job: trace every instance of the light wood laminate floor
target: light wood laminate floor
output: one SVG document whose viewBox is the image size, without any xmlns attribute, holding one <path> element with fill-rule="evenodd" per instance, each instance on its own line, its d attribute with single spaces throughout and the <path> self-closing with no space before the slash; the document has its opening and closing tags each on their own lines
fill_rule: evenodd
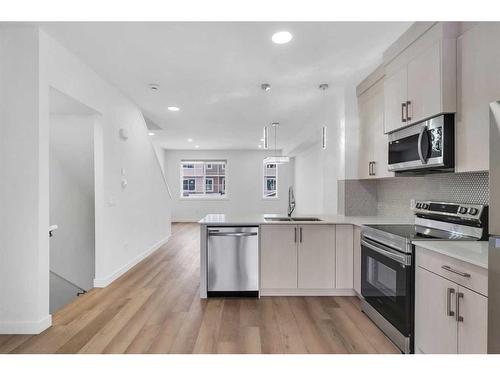
<svg viewBox="0 0 500 375">
<path fill-rule="evenodd" d="M 39 335 L 0 335 L 0 353 L 400 353 L 395 347 L 361 311 L 357 297 L 266 297 L 259 299 L 218 298 L 206 300 L 199 299 L 199 226 L 195 224 L 175 224 L 172 228 L 172 236 L 168 243 L 105 289 L 93 289 L 53 315 L 53 326 Z"/>
</svg>

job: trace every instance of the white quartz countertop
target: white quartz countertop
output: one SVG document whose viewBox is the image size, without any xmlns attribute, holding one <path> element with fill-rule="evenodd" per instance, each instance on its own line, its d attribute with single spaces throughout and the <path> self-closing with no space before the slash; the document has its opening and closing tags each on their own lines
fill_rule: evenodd
<svg viewBox="0 0 500 375">
<path fill-rule="evenodd" d="M 460 260 L 487 269 L 488 267 L 488 241 L 413 241 L 414 245 Z"/>
<path fill-rule="evenodd" d="M 275 225 L 292 224 L 313 224 L 317 225 L 326 224 L 351 224 L 359 226 L 367 224 L 392 224 L 399 223 L 406 224 L 413 223 L 413 218 L 402 218 L 375 216 L 369 216 L 365 217 L 359 216 L 327 215 L 299 214 L 294 215 L 291 217 L 316 217 L 322 220 L 320 221 L 295 221 L 291 222 L 271 221 L 266 220 L 265 217 L 275 216 L 280 218 L 287 215 L 272 215 L 268 214 L 246 215 L 214 214 L 209 214 L 199 221 L 200 224 L 216 226 L 221 225 L 250 225 L 271 224 Z"/>
</svg>

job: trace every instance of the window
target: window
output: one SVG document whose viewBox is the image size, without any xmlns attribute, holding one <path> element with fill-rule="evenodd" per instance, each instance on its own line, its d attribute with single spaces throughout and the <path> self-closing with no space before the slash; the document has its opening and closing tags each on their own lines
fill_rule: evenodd
<svg viewBox="0 0 500 375">
<path fill-rule="evenodd" d="M 222 198 L 226 197 L 226 188 L 225 171 L 226 161 L 182 161 L 180 166 L 181 188 L 181 198 L 191 198 L 195 197 L 204 198 Z"/>
<path fill-rule="evenodd" d="M 214 179 L 212 178 L 206 178 L 206 190 L 207 194 L 209 192 L 213 192 L 213 185 Z"/>
<path fill-rule="evenodd" d="M 183 182 L 183 190 L 192 191 L 196 190 L 195 189 L 195 179 L 184 179 Z"/>
<path fill-rule="evenodd" d="M 263 198 L 267 199 L 270 198 L 278 198 L 278 175 L 277 164 L 264 163 L 263 184 Z"/>
</svg>

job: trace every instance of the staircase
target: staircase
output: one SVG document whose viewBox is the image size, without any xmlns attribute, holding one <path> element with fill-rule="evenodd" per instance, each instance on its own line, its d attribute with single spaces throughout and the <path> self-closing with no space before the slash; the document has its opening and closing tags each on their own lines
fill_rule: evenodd
<svg viewBox="0 0 500 375">
<path fill-rule="evenodd" d="M 58 274 L 50 270 L 50 314 L 52 314 L 60 309 L 74 300 L 79 296 L 86 293 L 87 291 Z"/>
</svg>

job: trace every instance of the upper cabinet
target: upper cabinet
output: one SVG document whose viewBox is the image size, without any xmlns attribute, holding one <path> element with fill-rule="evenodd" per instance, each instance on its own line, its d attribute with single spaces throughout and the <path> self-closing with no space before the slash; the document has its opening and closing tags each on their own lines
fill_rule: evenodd
<svg viewBox="0 0 500 375">
<path fill-rule="evenodd" d="M 415 40 L 409 44 L 407 35 L 403 35 L 384 56 L 385 69 L 384 92 L 384 110 L 385 114 L 384 131 L 388 133 L 443 113 L 456 113 L 456 35 L 458 28 L 457 23 L 436 23 Z"/>
<path fill-rule="evenodd" d="M 385 115 L 384 128 L 384 134 L 400 128 L 406 126 L 406 120 L 407 82 L 407 67 L 403 66 L 391 75 L 386 77 L 384 81 L 384 105 L 383 107 Z"/>
<path fill-rule="evenodd" d="M 388 171 L 388 144 L 387 137 L 384 133 L 384 93 L 383 66 L 372 74 L 357 87 L 358 102 L 359 130 L 358 176 L 360 179 L 391 177 L 395 174 Z"/>
<path fill-rule="evenodd" d="M 489 103 L 500 100 L 500 75 L 498 71 L 500 64 L 500 50 L 497 43 L 500 38 L 500 22 L 485 22 L 474 25 L 459 36 L 457 53 L 458 59 L 458 79 L 459 95 L 455 134 L 456 140 L 456 160 L 455 171 L 460 172 L 489 170 Z"/>
</svg>

